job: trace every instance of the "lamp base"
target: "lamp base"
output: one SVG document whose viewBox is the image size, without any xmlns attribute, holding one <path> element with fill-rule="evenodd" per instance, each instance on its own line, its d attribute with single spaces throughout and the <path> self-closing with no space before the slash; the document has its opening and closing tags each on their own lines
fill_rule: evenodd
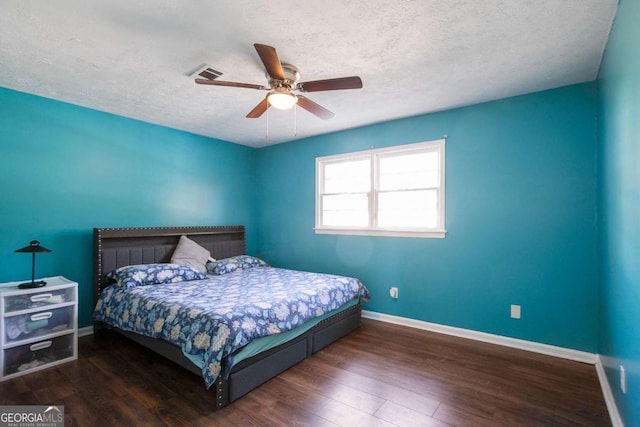
<svg viewBox="0 0 640 427">
<path fill-rule="evenodd" d="M 21 289 L 35 288 L 42 287 L 46 285 L 46 282 L 42 280 L 41 281 L 33 282 L 28 282 L 20 284 L 18 287 Z"/>
</svg>

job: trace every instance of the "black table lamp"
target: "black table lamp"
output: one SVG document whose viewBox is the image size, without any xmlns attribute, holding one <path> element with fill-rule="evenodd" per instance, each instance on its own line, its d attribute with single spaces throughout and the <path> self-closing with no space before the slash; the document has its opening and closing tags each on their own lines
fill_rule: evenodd
<svg viewBox="0 0 640 427">
<path fill-rule="evenodd" d="M 33 239 L 28 246 L 16 250 L 13 252 L 26 253 L 32 253 L 32 278 L 31 282 L 21 283 L 18 288 L 35 288 L 45 286 L 46 282 L 42 280 L 35 282 L 35 257 L 36 253 L 51 252 L 51 250 L 41 246 L 39 241 Z"/>
</svg>

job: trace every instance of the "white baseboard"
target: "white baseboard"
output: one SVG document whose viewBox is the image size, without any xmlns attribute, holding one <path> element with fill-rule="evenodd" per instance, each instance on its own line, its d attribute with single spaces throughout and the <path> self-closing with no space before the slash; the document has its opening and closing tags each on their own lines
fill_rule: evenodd
<svg viewBox="0 0 640 427">
<path fill-rule="evenodd" d="M 87 327 L 79 328 L 78 331 L 78 337 L 82 337 L 90 335 L 94 334 L 93 333 L 93 326 L 89 326 Z"/>
<path fill-rule="evenodd" d="M 470 339 L 543 354 L 595 365 L 599 359 L 596 354 L 555 346 L 497 335 L 466 329 L 454 327 L 386 314 L 364 310 L 362 310 L 362 317 L 424 330 L 464 338 Z"/>
<path fill-rule="evenodd" d="M 600 356 L 598 356 L 597 361 L 595 365 L 601 387 L 605 401 L 613 427 L 624 427 L 621 417 L 614 399 L 609 381 L 604 369 L 604 366 Z"/>
</svg>

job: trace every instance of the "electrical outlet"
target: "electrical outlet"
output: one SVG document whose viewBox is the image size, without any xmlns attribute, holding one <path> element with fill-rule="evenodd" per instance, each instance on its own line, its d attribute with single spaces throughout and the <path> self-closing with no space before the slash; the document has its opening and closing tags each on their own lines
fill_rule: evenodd
<svg viewBox="0 0 640 427">
<path fill-rule="evenodd" d="M 519 305 L 511 305 L 511 318 L 516 319 L 520 319 L 521 317 L 521 306 Z"/>
<path fill-rule="evenodd" d="M 391 287 L 389 293 L 391 297 L 391 298 L 396 299 L 398 298 L 398 288 L 396 287 Z"/>
<path fill-rule="evenodd" d="M 620 365 L 620 386 L 623 393 L 624 394 L 628 393 L 627 392 L 627 386 L 626 373 L 625 369 L 623 365 Z"/>
</svg>

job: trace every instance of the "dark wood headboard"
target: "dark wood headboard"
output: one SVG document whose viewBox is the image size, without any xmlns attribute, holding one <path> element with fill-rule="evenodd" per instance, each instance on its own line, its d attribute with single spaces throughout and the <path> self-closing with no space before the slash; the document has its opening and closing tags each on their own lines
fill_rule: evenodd
<svg viewBox="0 0 640 427">
<path fill-rule="evenodd" d="M 94 304 L 106 285 L 105 274 L 121 266 L 140 264 L 170 262 L 171 256 L 177 245 L 180 236 L 185 235 L 210 251 L 212 256 L 217 259 L 245 254 L 246 249 L 245 226 L 190 226 L 186 227 L 151 227 L 129 228 L 94 228 Z"/>
</svg>

